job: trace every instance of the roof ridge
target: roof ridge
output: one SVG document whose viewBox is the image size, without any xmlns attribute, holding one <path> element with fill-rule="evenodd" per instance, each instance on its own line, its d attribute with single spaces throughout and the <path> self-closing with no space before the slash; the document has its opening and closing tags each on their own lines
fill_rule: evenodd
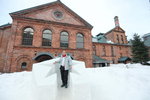
<svg viewBox="0 0 150 100">
<path fill-rule="evenodd" d="M 79 20 L 84 23 L 91 28 L 92 28 L 94 27 L 90 24 L 84 19 L 71 9 L 67 6 L 65 4 L 61 3 L 61 4 L 71 11 L 74 15 L 75 13 L 75 16 L 80 17 L 78 18 L 82 20 Z"/>
<path fill-rule="evenodd" d="M 71 13 L 76 17 L 74 18 L 78 18 L 79 20 L 80 21 L 90 28 L 91 29 L 94 27 L 90 24 L 80 16 L 72 10 L 67 6 L 64 4 L 59 0 L 56 1 L 48 3 L 33 7 L 18 11 L 10 13 L 10 17 L 11 16 L 19 14 L 17 15 L 22 14 L 24 14 L 29 13 L 35 10 L 35 11 L 38 10 L 45 8 L 45 6 L 48 6 L 56 3 L 61 4 L 64 8 L 65 9 L 69 10 L 67 11 Z M 37 9 L 36 10 L 36 8 L 37 8 Z M 31 10 L 30 11 L 30 9 L 31 9 Z"/>
<path fill-rule="evenodd" d="M 43 4 L 32 7 L 31 7 L 21 10 L 10 13 L 9 12 L 10 15 L 15 14 L 17 14 L 23 11 L 25 11 L 31 9 L 37 8 L 49 5 L 55 3 L 59 2 L 60 3 L 62 1 L 57 1 L 59 0 L 55 1 Z"/>
<path fill-rule="evenodd" d="M 105 33 L 105 35 L 106 35 L 112 31 L 117 28 L 119 28 L 125 32 L 120 26 L 116 26 L 118 27 L 115 27 Z"/>
</svg>

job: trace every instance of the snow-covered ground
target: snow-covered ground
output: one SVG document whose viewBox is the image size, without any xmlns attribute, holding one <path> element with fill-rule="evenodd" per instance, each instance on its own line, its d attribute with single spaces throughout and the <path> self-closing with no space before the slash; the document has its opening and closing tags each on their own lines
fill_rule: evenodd
<svg viewBox="0 0 150 100">
<path fill-rule="evenodd" d="M 0 77 L 0 100 L 134 100 L 150 100 L 150 66 L 145 66 L 138 64 L 130 64 L 126 65 L 122 64 L 111 65 L 110 67 L 96 68 L 90 68 L 76 67 L 75 69 L 75 66 L 83 66 L 83 64 L 79 62 L 80 63 L 77 62 L 73 69 L 73 70 L 70 74 L 70 84 L 69 88 L 60 88 L 60 85 L 58 81 L 58 75 L 54 72 L 56 71 L 50 71 L 49 76 L 45 76 L 48 72 L 47 68 L 49 68 L 48 66 L 44 67 L 44 64 L 51 64 L 48 62 L 53 62 L 53 59 L 52 61 L 41 63 L 37 65 L 38 64 L 34 65 L 36 66 L 32 72 L 19 72 L 8 74 L 1 74 Z"/>
</svg>

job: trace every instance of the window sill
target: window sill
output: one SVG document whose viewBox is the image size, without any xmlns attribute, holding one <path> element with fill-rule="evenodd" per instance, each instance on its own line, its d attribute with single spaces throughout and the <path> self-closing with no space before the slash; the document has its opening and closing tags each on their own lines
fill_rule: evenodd
<svg viewBox="0 0 150 100">
<path fill-rule="evenodd" d="M 77 48 L 75 49 L 81 50 L 85 50 L 85 48 Z"/>
<path fill-rule="evenodd" d="M 22 47 L 35 47 L 32 45 L 19 45 Z"/>
<path fill-rule="evenodd" d="M 90 49 L 80 48 L 73 48 L 65 47 L 61 47 L 55 48 L 51 46 L 41 46 L 37 47 L 32 45 L 19 45 L 14 47 L 19 48 L 39 48 L 43 49 L 41 48 L 45 49 L 43 48 L 47 49 L 45 48 L 50 49 L 60 49 L 73 50 L 88 50 Z"/>
<path fill-rule="evenodd" d="M 51 46 L 40 46 L 40 48 L 54 48 Z"/>
</svg>

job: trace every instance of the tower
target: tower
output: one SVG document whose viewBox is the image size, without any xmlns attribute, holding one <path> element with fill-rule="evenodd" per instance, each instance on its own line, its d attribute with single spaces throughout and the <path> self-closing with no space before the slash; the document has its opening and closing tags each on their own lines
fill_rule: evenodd
<svg viewBox="0 0 150 100">
<path fill-rule="evenodd" d="M 115 27 L 120 26 L 119 23 L 119 21 L 118 16 L 116 16 L 114 17 Z"/>
</svg>

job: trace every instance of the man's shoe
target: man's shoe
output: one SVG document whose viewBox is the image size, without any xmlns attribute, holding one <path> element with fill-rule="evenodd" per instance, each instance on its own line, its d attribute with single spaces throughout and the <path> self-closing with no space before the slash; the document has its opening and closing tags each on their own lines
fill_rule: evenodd
<svg viewBox="0 0 150 100">
<path fill-rule="evenodd" d="M 65 88 L 68 88 L 68 85 L 65 85 Z"/>
<path fill-rule="evenodd" d="M 62 87 L 66 86 L 64 85 L 64 84 L 60 86 Z"/>
</svg>

